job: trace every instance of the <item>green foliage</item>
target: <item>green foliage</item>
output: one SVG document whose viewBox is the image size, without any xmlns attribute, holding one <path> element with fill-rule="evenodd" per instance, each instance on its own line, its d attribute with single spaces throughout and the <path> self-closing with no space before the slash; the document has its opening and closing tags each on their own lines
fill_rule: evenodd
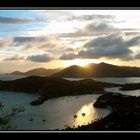
<svg viewBox="0 0 140 140">
<path fill-rule="evenodd" d="M 11 111 L 9 112 L 4 111 L 4 106 L 1 102 L 0 105 L 0 130 L 9 130 L 11 128 L 10 124 L 10 120 L 14 117 L 15 117 L 16 114 L 20 112 L 24 112 L 26 110 L 22 107 L 13 107 Z"/>
</svg>

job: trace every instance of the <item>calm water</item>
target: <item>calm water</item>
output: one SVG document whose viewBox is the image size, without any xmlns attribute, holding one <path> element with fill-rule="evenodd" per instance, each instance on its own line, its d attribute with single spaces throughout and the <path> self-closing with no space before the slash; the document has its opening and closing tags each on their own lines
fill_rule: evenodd
<svg viewBox="0 0 140 140">
<path fill-rule="evenodd" d="M 38 106 L 31 106 L 29 103 L 37 98 L 38 98 L 39 95 L 35 94 L 17 93 L 13 92 L 6 92 L 0 91 L 0 102 L 4 103 L 5 105 L 5 111 L 11 110 L 10 109 L 14 106 L 21 106 L 25 108 L 25 112 L 20 113 L 15 117 L 17 118 L 12 119 L 11 124 L 13 130 L 48 130 L 61 129 L 65 128 L 65 124 L 66 125 L 73 127 L 77 127 L 79 125 L 85 125 L 99 118 L 105 117 L 106 116 L 110 113 L 110 109 L 101 109 L 95 108 L 94 109 L 93 104 L 100 95 L 95 94 L 91 95 L 72 96 L 68 96 L 51 99 L 50 99 L 44 103 Z M 131 78 L 92 78 L 99 81 L 100 81 L 116 83 L 135 83 L 140 82 L 140 78 L 137 78 L 133 77 Z M 119 90 L 118 86 L 113 88 L 107 88 L 105 89 L 106 91 L 117 92 L 127 95 L 139 96 L 140 94 L 140 90 L 130 91 L 119 91 Z M 21 78 L 24 76 L 6 75 L 0 75 L 0 80 L 12 80 Z M 69 80 L 80 80 L 84 78 L 82 78 L 66 78 Z M 83 117 L 82 113 L 86 113 Z M 77 115 L 76 119 L 73 115 Z"/>
<path fill-rule="evenodd" d="M 113 77 L 115 78 L 90 78 L 98 81 L 113 83 L 121 84 L 130 83 L 140 83 L 140 77 L 134 77 L 120 78 L 116 77 L 118 78 Z M 140 90 L 125 91 L 122 91 L 118 89 L 121 87 L 113 87 L 111 88 L 105 88 L 105 91 L 109 92 L 120 93 L 124 95 L 139 96 L 140 96 Z M 76 80 L 81 80 L 86 78 L 67 78 L 65 79 L 73 81 Z"/>
<path fill-rule="evenodd" d="M 115 77 L 113 78 L 89 78 L 92 79 L 99 81 L 113 83 L 123 84 L 128 83 L 140 83 L 140 77 L 128 77 L 124 78 L 120 77 L 121 78 Z M 27 76 L 17 75 L 12 75 L 0 74 L 0 80 L 5 80 L 3 81 L 12 80 L 19 79 L 24 77 L 28 77 Z M 73 81 L 76 81 L 84 79 L 90 79 L 88 78 L 63 78 L 65 79 Z"/>
<path fill-rule="evenodd" d="M 61 129 L 65 127 L 65 125 L 68 125 L 72 127 L 76 127 L 79 125 L 85 125 L 95 120 L 96 119 L 107 116 L 110 112 L 110 110 L 108 109 L 101 109 L 95 108 L 94 109 L 93 104 L 100 95 L 94 95 L 74 96 L 69 96 L 51 99 L 50 99 L 44 103 L 38 106 L 32 106 L 29 104 L 30 102 L 38 97 L 38 95 L 33 95 L 24 93 L 6 92 L 2 92 L 1 90 L 0 95 L 0 101 L 4 103 L 5 105 L 5 111 L 11 110 L 10 109 L 14 106 L 21 106 L 25 108 L 27 110 L 24 112 L 22 112 L 17 115 L 16 116 L 11 122 L 12 129 L 19 130 L 46 130 L 51 129 L 49 130 L 57 129 L 57 128 Z M 72 117 L 77 114 L 77 118 Z M 82 116 L 82 113 L 85 113 L 85 116 Z M 34 119 L 31 122 L 30 119 Z"/>
<path fill-rule="evenodd" d="M 110 88 L 105 88 L 105 91 L 109 92 L 120 93 L 124 95 L 125 95 L 138 96 L 136 97 L 140 96 L 140 90 L 136 90 L 126 91 L 122 91 L 118 89 L 121 87 L 114 87 Z"/>
<path fill-rule="evenodd" d="M 26 77 L 27 76 L 17 75 L 12 75 L 4 74 L 0 74 L 0 80 L 6 81 L 9 80 L 14 80 Z"/>
</svg>

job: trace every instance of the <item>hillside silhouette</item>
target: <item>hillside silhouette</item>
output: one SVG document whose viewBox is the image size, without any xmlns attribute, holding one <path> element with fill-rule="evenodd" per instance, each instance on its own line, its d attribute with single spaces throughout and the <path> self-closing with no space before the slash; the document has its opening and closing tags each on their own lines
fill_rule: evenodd
<svg viewBox="0 0 140 140">
<path fill-rule="evenodd" d="M 94 64 L 93 62 L 93 64 L 89 64 L 84 67 L 82 67 L 75 65 L 68 67 L 59 72 L 52 75 L 53 77 L 70 78 L 82 78 L 99 77 L 140 77 L 140 68 L 138 67 L 121 66 L 114 65 L 105 63 Z"/>
<path fill-rule="evenodd" d="M 25 72 L 15 71 L 9 74 L 16 75 L 21 75 L 34 76 L 41 76 L 42 75 L 49 76 L 55 73 L 60 71 L 61 69 L 62 68 L 55 69 L 51 69 L 39 68 L 35 68 L 37 69 L 33 69 Z"/>
<path fill-rule="evenodd" d="M 32 76 L 28 76 L 30 77 L 27 77 L 15 80 L 9 81 L 0 81 L 0 90 L 9 91 L 19 92 L 34 93 L 39 93 L 42 98 L 40 99 L 46 100 L 49 98 L 59 97 L 64 96 L 66 96 L 71 95 L 69 96 L 76 95 L 87 94 L 100 93 L 101 95 L 101 92 L 104 93 L 104 87 L 120 86 L 119 84 L 112 84 L 103 82 L 99 82 L 91 79 L 86 79 L 78 81 L 71 81 L 59 78 L 49 77 Z"/>
</svg>

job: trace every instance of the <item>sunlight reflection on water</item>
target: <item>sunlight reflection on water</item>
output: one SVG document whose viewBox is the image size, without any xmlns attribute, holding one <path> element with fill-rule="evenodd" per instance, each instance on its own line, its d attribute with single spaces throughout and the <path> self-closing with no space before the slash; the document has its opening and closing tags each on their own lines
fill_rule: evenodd
<svg viewBox="0 0 140 140">
<path fill-rule="evenodd" d="M 13 106 L 21 106 L 25 108 L 25 112 L 16 115 L 16 118 L 11 121 L 12 128 L 17 128 L 14 130 L 48 130 L 61 129 L 65 128 L 65 125 L 69 126 L 73 126 L 77 127 L 79 125 L 83 125 L 87 124 L 96 119 L 107 116 L 110 112 L 110 110 L 108 109 L 101 109 L 95 108 L 94 109 L 93 104 L 100 95 L 98 94 L 75 96 L 68 96 L 51 99 L 38 106 L 32 106 L 29 104 L 30 102 L 38 97 L 38 95 L 28 94 L 24 93 L 4 92 L 0 91 L 0 101 L 4 103 L 5 105 L 5 109 L 8 110 Z M 77 118 L 72 117 L 77 114 Z"/>
<path fill-rule="evenodd" d="M 74 119 L 71 124 L 72 127 L 77 127 L 83 125 L 87 125 L 87 124 L 92 122 L 102 117 L 102 118 L 109 114 L 110 112 L 110 110 L 104 109 L 95 108 L 93 105 L 96 100 L 93 100 L 95 101 L 87 104 L 86 104 L 80 108 L 80 109 L 76 114 L 77 117 L 75 118 Z"/>
<path fill-rule="evenodd" d="M 71 126 L 73 126 L 77 127 L 78 125 L 82 125 L 87 124 L 93 120 L 95 120 L 96 116 L 95 110 L 93 108 L 93 103 L 88 103 L 90 104 L 87 104 L 81 107 L 81 108 L 76 114 L 77 116 L 72 123 Z"/>
</svg>

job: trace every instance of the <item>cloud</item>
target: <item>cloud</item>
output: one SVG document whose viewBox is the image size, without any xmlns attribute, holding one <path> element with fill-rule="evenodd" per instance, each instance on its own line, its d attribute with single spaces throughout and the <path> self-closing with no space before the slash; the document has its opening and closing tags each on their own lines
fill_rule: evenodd
<svg viewBox="0 0 140 140">
<path fill-rule="evenodd" d="M 21 18 L 17 17 L 19 18 L 15 17 L 4 17 L 0 16 L 0 24 L 23 24 L 33 22 L 48 22 L 50 21 L 46 18 L 31 18 L 23 17 Z"/>
<path fill-rule="evenodd" d="M 32 19 L 28 18 L 18 18 L 8 17 L 4 17 L 0 16 L 0 24 L 22 24 L 32 22 Z"/>
<path fill-rule="evenodd" d="M 124 33 L 128 36 L 133 36 L 140 35 L 140 32 L 126 32 Z"/>
<path fill-rule="evenodd" d="M 14 38 L 14 42 L 16 46 L 21 45 L 27 45 L 35 43 L 39 43 L 43 42 L 47 40 L 47 37 L 30 37 L 26 36 L 24 37 L 16 37 Z M 29 49 L 25 47 L 24 49 Z"/>
<path fill-rule="evenodd" d="M 68 52 L 73 52 L 75 50 L 72 48 L 66 48 L 65 51 Z"/>
<path fill-rule="evenodd" d="M 86 58 L 99 58 L 103 57 L 112 58 L 118 58 L 126 60 L 132 59 L 131 55 L 132 53 L 132 51 L 128 48 L 139 44 L 140 42 L 140 36 L 134 37 L 128 40 L 124 39 L 124 34 L 120 33 L 116 33 L 103 37 L 99 37 L 90 41 L 84 45 L 84 49 L 85 48 L 88 50 L 84 51 L 83 50 L 79 52 L 79 56 Z"/>
<path fill-rule="evenodd" d="M 136 54 L 134 58 L 136 59 L 140 59 L 140 51 L 137 55 Z"/>
<path fill-rule="evenodd" d="M 47 23 L 51 21 L 47 18 L 36 18 L 32 21 L 35 22 L 47 22 Z"/>
<path fill-rule="evenodd" d="M 70 53 L 64 54 L 58 59 L 69 60 L 79 58 L 89 59 L 102 58 L 102 57 L 114 59 L 115 58 L 126 60 L 134 59 L 133 58 L 132 54 L 133 54 L 132 50 L 129 48 L 140 44 L 140 36 L 134 37 L 133 37 L 130 39 L 125 39 L 125 36 L 126 35 L 119 32 L 117 33 L 116 33 L 104 36 L 101 36 L 93 39 L 88 42 L 81 47 L 82 49 L 77 53 L 79 54 Z"/>
<path fill-rule="evenodd" d="M 108 31 L 106 32 L 111 31 L 118 30 L 112 26 L 111 25 L 104 22 L 100 22 L 102 23 L 94 23 L 88 24 L 85 28 L 86 31 L 91 32 L 89 31 L 96 32 L 105 32 Z"/>
<path fill-rule="evenodd" d="M 115 32 L 120 30 L 116 28 L 115 28 L 110 24 L 104 22 L 100 22 L 96 23 L 98 22 L 95 22 L 91 23 L 85 26 L 84 29 L 79 29 L 78 31 L 71 33 L 63 33 L 58 35 L 61 37 L 78 37 L 87 36 L 91 36 L 95 35 L 95 36 L 97 35 L 108 34 L 115 31 Z"/>
<path fill-rule="evenodd" d="M 74 16 L 65 17 L 64 20 L 69 21 L 78 20 L 79 21 L 83 21 L 96 20 L 114 20 L 115 18 L 115 16 L 109 15 L 82 15 L 78 16 L 72 15 Z"/>
<path fill-rule="evenodd" d="M 48 62 L 52 60 L 54 58 L 51 57 L 47 54 L 37 54 L 39 55 L 34 55 L 28 56 L 26 60 L 32 61 L 33 62 Z"/>
<path fill-rule="evenodd" d="M 15 55 L 15 56 L 3 59 L 3 61 L 13 61 L 20 60 L 24 60 L 24 57 L 22 56 Z"/>
<path fill-rule="evenodd" d="M 53 50 L 55 48 L 61 48 L 62 46 L 59 42 L 59 38 L 55 36 L 51 35 L 46 36 L 32 37 L 15 37 L 14 40 L 15 45 L 17 46 L 21 45 L 25 47 L 22 48 L 23 51 L 34 50 L 32 49 L 38 50 L 42 50 L 46 51 L 49 50 Z"/>
<path fill-rule="evenodd" d="M 88 48 L 103 47 L 115 47 L 113 46 L 117 47 L 121 47 L 119 48 L 124 47 L 129 47 L 137 45 L 140 43 L 140 36 L 133 37 L 130 39 L 125 39 L 125 34 L 121 32 L 116 32 L 118 33 L 114 33 L 106 36 L 96 37 L 98 38 L 93 39 L 84 45 L 84 47 Z"/>
<path fill-rule="evenodd" d="M 55 36 L 44 36 L 34 37 L 30 37 L 26 36 L 24 37 L 15 37 L 14 40 L 15 42 L 20 43 L 34 42 L 42 42 L 50 40 L 48 39 L 55 40 L 56 39 Z"/>
<path fill-rule="evenodd" d="M 23 43 L 32 41 L 36 38 L 34 37 L 15 37 L 14 40 L 14 42 Z"/>
<path fill-rule="evenodd" d="M 13 42 L 13 38 L 9 36 L 10 37 L 6 37 L 1 41 L 0 42 L 0 48 L 2 48 L 10 46 Z"/>
<path fill-rule="evenodd" d="M 93 14 L 92 11 L 91 11 L 87 13 L 85 12 L 87 11 L 80 11 L 81 14 L 79 16 L 79 11 L 76 10 L 76 12 L 71 10 L 39 10 L 35 11 L 32 12 L 35 12 L 40 13 L 42 15 L 47 17 L 51 20 L 55 20 L 59 22 L 68 21 L 68 22 L 77 21 L 87 21 L 96 20 L 109 21 L 107 22 L 111 21 L 115 21 L 114 20 L 116 17 L 112 15 L 107 15 L 97 14 Z M 82 12 L 84 13 L 81 13 Z"/>
<path fill-rule="evenodd" d="M 59 57 L 60 60 L 72 60 L 78 58 L 78 55 L 77 55 L 73 53 L 68 53 L 70 54 L 65 54 Z"/>
</svg>

